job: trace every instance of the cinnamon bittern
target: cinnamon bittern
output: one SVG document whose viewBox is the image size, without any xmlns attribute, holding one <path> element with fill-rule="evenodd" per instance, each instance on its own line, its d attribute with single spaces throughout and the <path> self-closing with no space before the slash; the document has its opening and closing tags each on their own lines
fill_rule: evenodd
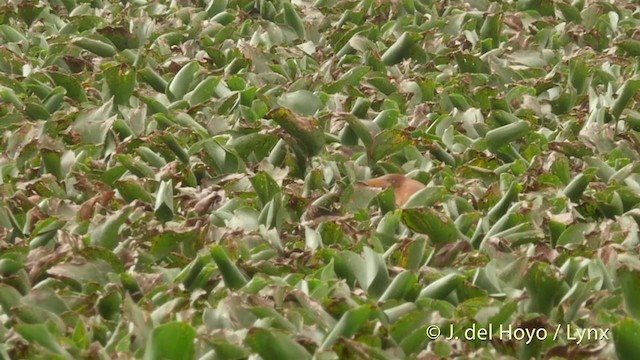
<svg viewBox="0 0 640 360">
<path fill-rule="evenodd" d="M 387 174 L 382 176 L 364 181 L 365 184 L 372 187 L 386 188 L 390 186 L 394 188 L 395 202 L 397 207 L 402 208 L 413 194 L 414 194 L 425 187 L 425 185 L 418 181 L 412 179 L 400 174 Z"/>
</svg>

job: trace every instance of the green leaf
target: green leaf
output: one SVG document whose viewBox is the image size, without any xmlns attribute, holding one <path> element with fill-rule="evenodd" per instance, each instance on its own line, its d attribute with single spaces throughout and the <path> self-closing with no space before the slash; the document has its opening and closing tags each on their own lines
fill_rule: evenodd
<svg viewBox="0 0 640 360">
<path fill-rule="evenodd" d="M 45 171 L 55 176 L 58 180 L 62 180 L 63 178 L 61 163 L 61 153 L 52 149 L 42 148 L 40 151 Z"/>
<path fill-rule="evenodd" d="M 361 287 L 365 287 L 367 283 L 367 275 L 365 271 L 365 264 L 363 259 L 357 254 L 351 251 L 341 251 L 340 253 L 336 254 L 334 259 L 335 263 L 334 265 L 336 274 L 347 281 L 347 283 L 350 287 L 354 287 L 356 280 Z"/>
<path fill-rule="evenodd" d="M 311 354 L 288 334 L 280 330 L 263 328 L 251 328 L 248 333 L 245 342 L 251 349 L 259 354 L 263 359 L 302 360 L 312 358 Z"/>
<path fill-rule="evenodd" d="M 618 120 L 623 111 L 627 106 L 631 100 L 640 89 L 640 80 L 636 79 L 630 79 L 625 81 L 621 88 L 618 92 L 619 95 L 613 103 L 610 109 L 610 113 L 615 120 Z"/>
<path fill-rule="evenodd" d="M 387 268 L 382 255 L 368 247 L 364 247 L 364 261 L 366 269 L 367 278 L 367 282 L 364 287 L 366 288 L 367 292 L 374 296 L 379 297 L 383 294 L 389 284 L 389 276 Z"/>
<path fill-rule="evenodd" d="M 13 89 L 3 86 L 0 85 L 0 101 L 4 102 L 8 102 L 12 103 L 15 107 L 20 108 L 24 106 L 23 102 L 21 101 L 16 93 Z"/>
<path fill-rule="evenodd" d="M 151 246 L 149 253 L 151 255 L 158 261 L 164 258 L 181 244 L 188 244 L 196 242 L 199 238 L 199 231 L 195 229 L 181 229 L 177 230 L 166 230 L 156 234 L 149 236 L 149 239 Z"/>
<path fill-rule="evenodd" d="M 29 342 L 37 344 L 58 355 L 65 359 L 71 359 L 73 358 L 60 344 L 47 327 L 41 324 L 18 324 L 15 329 L 19 334 Z"/>
<path fill-rule="evenodd" d="M 391 186 L 379 193 L 376 197 L 378 205 L 382 214 L 385 214 L 392 211 L 396 208 L 395 199 L 395 193 L 393 188 Z"/>
<path fill-rule="evenodd" d="M 285 23 L 293 29 L 296 33 L 300 39 L 304 39 L 305 35 L 305 30 L 304 25 L 301 19 L 291 3 L 287 0 L 282 2 L 284 14 L 284 19 Z"/>
<path fill-rule="evenodd" d="M 345 211 L 352 213 L 356 212 L 363 209 L 367 208 L 373 199 L 378 195 L 379 191 L 369 187 L 361 185 L 356 183 L 357 184 L 352 184 L 346 187 L 340 200 L 341 203 Z"/>
<path fill-rule="evenodd" d="M 51 71 L 47 73 L 52 79 L 56 86 L 61 86 L 65 88 L 67 96 L 78 102 L 83 102 L 87 100 L 84 90 L 81 84 L 78 79 L 74 77 L 67 74 L 55 71 Z"/>
<path fill-rule="evenodd" d="M 196 330 L 190 325 L 186 323 L 177 321 L 160 325 L 154 328 L 150 334 L 145 348 L 144 355 L 144 360 L 165 359 L 170 360 L 193 359 L 195 355 L 195 348 L 194 341 L 196 338 Z"/>
<path fill-rule="evenodd" d="M 376 89 L 386 96 L 390 96 L 393 94 L 398 92 L 398 88 L 388 79 L 389 78 L 376 76 L 374 77 L 369 77 L 366 81 Z"/>
<path fill-rule="evenodd" d="M 127 49 L 131 49 L 135 48 L 139 46 L 138 41 L 125 27 L 119 26 L 107 26 L 97 30 L 97 34 L 98 33 L 108 39 L 121 51 Z"/>
<path fill-rule="evenodd" d="M 64 98 L 67 92 L 65 88 L 61 86 L 56 86 L 47 96 L 43 101 L 43 106 L 47 111 L 51 115 L 55 113 L 62 105 L 64 101 Z"/>
<path fill-rule="evenodd" d="M 489 15 L 485 17 L 480 30 L 479 34 L 482 39 L 491 39 L 492 48 L 497 48 L 499 44 L 502 29 L 503 21 L 503 13 L 495 13 Z"/>
<path fill-rule="evenodd" d="M 381 58 L 382 62 L 387 65 L 393 65 L 399 63 L 403 58 L 407 57 L 412 46 L 416 44 L 421 38 L 420 34 L 416 33 L 409 32 L 405 32 L 382 54 Z"/>
<path fill-rule="evenodd" d="M 258 133 L 251 133 L 234 139 L 230 141 L 229 146 L 237 151 L 238 155 L 242 157 L 245 161 L 249 160 L 251 156 L 255 156 L 256 163 L 266 158 L 267 158 L 274 147 L 279 140 L 276 136 L 267 135 Z"/>
<path fill-rule="evenodd" d="M 403 252 L 403 256 L 400 265 L 407 269 L 416 271 L 422 267 L 426 261 L 425 255 L 427 239 L 424 237 L 420 237 L 411 242 Z"/>
<path fill-rule="evenodd" d="M 155 216 L 159 219 L 164 222 L 172 220 L 174 216 L 173 191 L 173 182 L 170 178 L 169 180 L 161 182 L 159 189 L 156 195 L 156 199 L 154 209 Z"/>
<path fill-rule="evenodd" d="M 189 90 L 192 82 L 196 73 L 200 68 L 200 66 L 197 61 L 191 61 L 182 67 L 168 85 L 167 90 L 167 96 L 171 101 L 182 100 L 184 96 Z"/>
<path fill-rule="evenodd" d="M 300 149 L 305 155 L 309 157 L 317 155 L 323 149 L 325 145 L 324 131 L 317 119 L 309 118 L 298 118 L 290 111 L 284 108 L 278 108 L 270 111 L 267 115 L 267 119 L 272 119 L 294 138 L 294 145 Z"/>
<path fill-rule="evenodd" d="M 580 12 L 577 7 L 571 4 L 566 3 L 562 2 L 556 2 L 555 5 L 561 12 L 565 20 L 579 24 L 582 23 L 582 18 Z"/>
<path fill-rule="evenodd" d="M 400 300 L 404 298 L 412 289 L 417 282 L 418 278 L 414 272 L 410 271 L 404 271 L 396 276 L 379 299 L 380 302 L 384 302 L 390 300 Z"/>
<path fill-rule="evenodd" d="M 372 146 L 373 142 L 373 138 L 372 134 L 365 124 L 364 126 L 363 121 L 359 119 L 355 116 L 349 114 L 345 116 L 345 120 L 349 126 L 349 129 L 355 133 L 362 142 L 366 148 Z"/>
<path fill-rule="evenodd" d="M 80 37 L 73 40 L 73 44 L 90 52 L 96 55 L 103 57 L 112 57 L 116 55 L 117 51 L 116 47 L 112 44 L 101 39 L 98 39 L 94 37 Z"/>
<path fill-rule="evenodd" d="M 122 303 L 122 297 L 120 293 L 116 287 L 110 287 L 98 300 L 96 305 L 98 309 L 99 314 L 104 318 L 110 320 L 115 320 L 120 313 L 120 307 Z"/>
<path fill-rule="evenodd" d="M 531 126 L 529 122 L 522 120 L 491 130 L 486 134 L 485 138 L 489 149 L 494 152 L 500 148 L 527 135 L 530 131 Z"/>
<path fill-rule="evenodd" d="M 280 193 L 280 188 L 276 182 L 267 172 L 261 171 L 254 176 L 250 178 L 251 183 L 259 197 L 262 204 L 265 205 L 277 194 Z"/>
<path fill-rule="evenodd" d="M 111 95 L 114 96 L 114 100 L 115 104 L 123 106 L 128 106 L 136 84 L 136 73 L 135 69 L 127 69 L 125 67 L 117 65 L 106 69 L 103 71 L 105 78 L 110 90 Z"/>
<path fill-rule="evenodd" d="M 535 262 L 530 268 L 525 279 L 525 286 L 529 296 L 528 307 L 528 311 L 543 314 L 548 316 L 556 305 L 556 302 L 561 291 L 562 279 L 558 271 L 548 264 L 541 262 Z"/>
<path fill-rule="evenodd" d="M 581 198 L 584 192 L 587 188 L 589 184 L 590 180 L 589 176 L 582 173 L 574 177 L 569 184 L 565 187 L 563 191 L 566 196 L 574 202 L 578 202 Z"/>
<path fill-rule="evenodd" d="M 209 76 L 196 85 L 195 89 L 190 93 L 189 102 L 190 106 L 194 106 L 212 99 L 214 97 L 216 88 L 220 82 L 221 78 L 218 76 Z"/>
<path fill-rule="evenodd" d="M 119 154 L 115 155 L 115 159 L 123 165 L 130 172 L 140 178 L 155 178 L 155 171 L 149 166 L 138 158 L 134 158 L 128 154 Z"/>
<path fill-rule="evenodd" d="M 403 208 L 406 209 L 422 207 L 430 207 L 436 204 L 436 203 L 443 202 L 447 194 L 446 189 L 442 186 L 428 186 L 415 193 L 410 197 L 406 203 Z"/>
<path fill-rule="evenodd" d="M 446 215 L 430 207 L 418 207 L 420 208 L 402 209 L 402 221 L 413 231 L 428 235 L 431 242 L 437 244 L 451 243 L 458 239 L 458 231 L 453 221 Z"/>
<path fill-rule="evenodd" d="M 278 100 L 278 105 L 288 108 L 301 115 L 310 116 L 316 113 L 319 109 L 323 107 L 323 104 L 318 96 L 307 90 L 299 90 L 297 91 L 283 94 Z"/>
<path fill-rule="evenodd" d="M 0 306 L 5 313 L 10 312 L 13 307 L 20 305 L 21 300 L 22 296 L 15 288 L 9 285 L 5 284 L 0 284 Z"/>
<path fill-rule="evenodd" d="M 44 246 L 57 235 L 59 229 L 63 228 L 66 223 L 67 222 L 53 217 L 49 217 L 37 223 L 35 227 L 31 233 L 31 240 L 29 243 L 30 248 L 34 248 Z"/>
<path fill-rule="evenodd" d="M 323 86 L 323 90 L 331 94 L 340 92 L 347 86 L 357 86 L 365 75 L 370 72 L 370 68 L 367 66 L 357 66 L 344 73 L 337 81 Z"/>
<path fill-rule="evenodd" d="M 579 95 L 583 94 L 587 89 L 590 71 L 588 65 L 584 62 L 578 59 L 575 59 L 570 62 L 569 74 L 569 78 L 572 85 Z"/>
<path fill-rule="evenodd" d="M 241 159 L 230 149 L 218 143 L 215 138 L 209 138 L 192 146 L 189 150 L 190 154 L 200 150 L 197 148 L 204 148 L 207 155 L 206 159 L 208 163 L 211 163 L 213 168 L 219 173 L 235 173 L 245 168 L 245 166 Z"/>
<path fill-rule="evenodd" d="M 25 267 L 25 263 L 9 258 L 3 258 L 1 259 L 0 260 L 0 275 L 4 275 L 5 276 L 14 274 L 20 270 L 21 269 Z"/>
<path fill-rule="evenodd" d="M 4 40 L 8 43 L 12 42 L 15 43 L 21 43 L 25 46 L 27 46 L 29 42 L 26 36 L 22 33 L 16 29 L 3 23 L 0 27 L 0 34 Z"/>
<path fill-rule="evenodd" d="M 629 55 L 633 56 L 638 57 L 640 56 L 640 41 L 633 39 L 627 39 L 620 41 L 617 45 L 617 46 Z"/>
<path fill-rule="evenodd" d="M 189 156 L 187 152 L 178 142 L 174 135 L 170 133 L 165 133 L 159 137 L 164 144 L 168 146 L 180 160 L 183 164 L 189 164 Z M 153 177 L 152 175 L 148 177 Z"/>
<path fill-rule="evenodd" d="M 447 296 L 456 288 L 465 281 L 465 277 L 461 275 L 454 273 L 450 273 L 436 280 L 427 286 L 419 293 L 418 298 L 444 299 Z"/>
<path fill-rule="evenodd" d="M 407 146 L 411 143 L 404 132 L 398 129 L 387 129 L 376 135 L 371 145 L 367 150 L 370 157 L 373 162 L 377 162 L 386 156 L 391 155 Z"/>
<path fill-rule="evenodd" d="M 640 356 L 640 343 L 638 340 L 640 337 L 640 322 L 627 317 L 616 323 L 612 328 L 612 332 L 613 342 L 615 346 L 615 352 L 619 359 L 634 359 Z"/>
<path fill-rule="evenodd" d="M 633 269 L 623 264 L 617 271 L 616 274 L 617 274 L 622 292 L 625 305 L 625 309 L 627 313 L 636 319 L 640 319 L 640 304 L 638 300 L 640 297 L 640 271 L 637 269 Z"/>
<path fill-rule="evenodd" d="M 262 319 L 267 318 L 271 319 L 274 322 L 271 324 L 278 328 L 289 331 L 295 331 L 296 327 L 283 316 L 274 309 L 269 307 L 254 307 L 249 310 L 258 317 Z"/>
<path fill-rule="evenodd" d="M 123 199 L 128 202 L 131 202 L 135 200 L 139 200 L 149 204 L 153 204 L 154 200 L 153 196 L 137 181 L 132 179 L 128 179 L 126 180 L 119 180 L 115 181 L 113 185 Z"/>
<path fill-rule="evenodd" d="M 110 249 L 114 249 L 118 245 L 121 228 L 127 220 L 131 210 L 128 208 L 124 208 L 112 214 L 105 219 L 101 221 L 96 225 L 95 223 L 91 225 L 89 232 L 89 236 L 92 244 Z"/>
<path fill-rule="evenodd" d="M 108 133 L 115 119 L 110 116 L 113 108 L 113 98 L 105 102 L 102 106 L 88 110 L 83 111 L 78 117 L 72 126 L 73 130 L 79 134 L 83 143 L 94 144 L 104 144 Z"/>
<path fill-rule="evenodd" d="M 351 309 L 344 313 L 342 317 L 329 333 L 325 337 L 318 350 L 328 350 L 340 337 L 349 338 L 355 334 L 364 324 L 369 318 L 371 310 L 368 305 L 364 305 Z"/>
<path fill-rule="evenodd" d="M 167 161 L 159 154 L 149 148 L 145 146 L 140 146 L 135 150 L 140 156 L 143 160 L 153 167 L 160 168 L 166 165 Z"/>
<path fill-rule="evenodd" d="M 46 7 L 31 1 L 27 1 L 20 3 L 17 7 L 17 12 L 20 18 L 29 26 L 37 19 L 39 18 Z"/>
<path fill-rule="evenodd" d="M 502 217 L 507 211 L 513 202 L 517 199 L 519 191 L 521 187 L 519 184 L 514 181 L 509 185 L 509 187 L 502 197 L 491 209 L 488 213 L 488 218 L 492 221 L 496 221 Z"/>
<path fill-rule="evenodd" d="M 224 248 L 218 245 L 211 246 L 210 252 L 212 257 L 219 269 L 225 284 L 228 288 L 233 290 L 238 289 L 246 285 L 248 281 L 247 277 L 243 274 L 237 266 L 232 262 Z"/>
<path fill-rule="evenodd" d="M 232 360 L 239 360 L 248 358 L 250 352 L 243 346 L 239 345 L 223 339 L 215 339 L 209 341 L 210 345 L 214 349 L 217 356 L 220 356 L 221 359 Z"/>
<path fill-rule="evenodd" d="M 226 9 L 228 4 L 228 0 L 211 0 L 205 10 L 208 18 L 210 18 L 222 12 Z"/>
<path fill-rule="evenodd" d="M 146 67 L 138 70 L 138 74 L 139 74 L 143 81 L 150 85 L 154 90 L 160 93 L 164 93 L 167 89 L 168 85 L 165 79 L 151 67 Z"/>
<path fill-rule="evenodd" d="M 57 277 L 64 278 L 76 281 L 79 284 L 94 282 L 103 286 L 109 281 L 108 274 L 114 272 L 113 267 L 105 261 L 101 260 L 82 260 L 82 262 L 69 262 L 58 264 L 47 270 L 47 274 Z"/>
</svg>

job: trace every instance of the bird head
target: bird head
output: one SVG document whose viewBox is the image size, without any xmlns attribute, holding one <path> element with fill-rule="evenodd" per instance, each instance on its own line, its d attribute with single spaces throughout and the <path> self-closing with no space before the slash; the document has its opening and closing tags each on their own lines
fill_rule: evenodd
<svg viewBox="0 0 640 360">
<path fill-rule="evenodd" d="M 371 187 L 384 188 L 392 187 L 394 190 L 395 201 L 398 208 L 402 208 L 413 194 L 425 187 L 425 185 L 418 181 L 412 179 L 400 174 L 387 174 L 382 176 L 364 181 L 364 184 Z"/>
</svg>

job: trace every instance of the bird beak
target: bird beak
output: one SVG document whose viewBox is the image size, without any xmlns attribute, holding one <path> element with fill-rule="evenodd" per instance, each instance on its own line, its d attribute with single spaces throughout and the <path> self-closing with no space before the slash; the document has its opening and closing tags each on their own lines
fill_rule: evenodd
<svg viewBox="0 0 640 360">
<path fill-rule="evenodd" d="M 384 179 L 377 178 L 371 179 L 362 182 L 368 186 L 381 188 L 388 187 L 390 184 L 391 186 L 390 182 Z"/>
</svg>

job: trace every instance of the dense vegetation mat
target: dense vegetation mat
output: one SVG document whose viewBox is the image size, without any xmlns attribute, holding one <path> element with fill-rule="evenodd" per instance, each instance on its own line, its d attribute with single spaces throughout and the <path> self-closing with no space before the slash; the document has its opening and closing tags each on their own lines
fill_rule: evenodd
<svg viewBox="0 0 640 360">
<path fill-rule="evenodd" d="M 640 8 L 625 1 L 562 0 L 466 1 L 398 0 L 213 0 L 209 1 L 7 0 L 0 7 L 0 359 L 240 359 L 565 358 L 640 359 L 640 271 L 638 229 L 640 218 L 640 118 L 639 105 Z"/>
</svg>

